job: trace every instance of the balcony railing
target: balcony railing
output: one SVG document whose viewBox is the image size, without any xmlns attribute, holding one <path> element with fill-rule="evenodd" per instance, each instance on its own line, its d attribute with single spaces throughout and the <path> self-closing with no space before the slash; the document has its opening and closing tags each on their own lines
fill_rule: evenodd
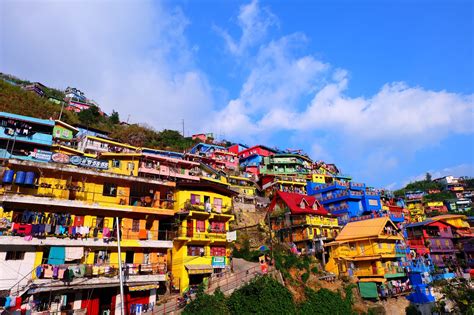
<svg viewBox="0 0 474 315">
<path fill-rule="evenodd" d="M 66 269 L 73 271 L 74 278 L 84 278 L 107 277 L 114 277 L 118 276 L 119 266 L 117 263 L 98 263 L 96 264 L 62 264 L 54 269 L 55 266 L 48 264 L 42 264 L 37 267 L 41 266 L 41 272 L 35 267 L 35 272 L 38 279 L 52 279 L 63 280 L 64 278 L 63 274 Z M 167 271 L 167 264 L 164 262 L 160 263 L 145 263 L 141 264 L 137 263 L 124 263 L 122 266 L 125 279 L 127 279 L 136 275 L 165 275 Z"/>
<path fill-rule="evenodd" d="M 225 241 L 227 238 L 227 231 L 220 229 L 199 229 L 195 228 L 189 229 L 186 227 L 179 227 L 175 235 L 180 238 L 190 238 L 194 240 L 207 240 L 205 241 L 221 240 Z"/>
</svg>

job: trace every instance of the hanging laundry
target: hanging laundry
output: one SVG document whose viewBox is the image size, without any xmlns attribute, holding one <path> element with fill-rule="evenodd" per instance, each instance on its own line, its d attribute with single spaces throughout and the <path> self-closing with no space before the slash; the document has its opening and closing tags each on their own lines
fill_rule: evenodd
<svg viewBox="0 0 474 315">
<path fill-rule="evenodd" d="M 66 247 L 65 250 L 65 261 L 70 261 L 82 259 L 84 255 L 84 248 L 82 247 Z"/>
<path fill-rule="evenodd" d="M 63 247 L 58 247 L 54 246 L 50 248 L 50 251 L 48 259 L 48 263 L 53 265 L 57 265 L 64 264 L 65 260 L 65 248 Z"/>
<path fill-rule="evenodd" d="M 53 266 L 53 278 L 56 279 L 59 277 L 59 266 Z"/>
<path fill-rule="evenodd" d="M 43 265 L 44 270 L 43 273 L 43 277 L 48 279 L 53 278 L 53 266 L 49 265 Z"/>
<path fill-rule="evenodd" d="M 43 274 L 43 270 L 44 270 L 42 266 L 40 265 L 36 267 L 35 274 L 37 278 L 41 278 Z"/>
</svg>

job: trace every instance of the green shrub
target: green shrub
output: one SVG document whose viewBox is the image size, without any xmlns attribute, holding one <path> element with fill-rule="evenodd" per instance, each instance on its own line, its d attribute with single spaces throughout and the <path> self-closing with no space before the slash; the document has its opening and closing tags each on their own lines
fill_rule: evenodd
<svg viewBox="0 0 474 315">
<path fill-rule="evenodd" d="M 306 273 L 302 274 L 301 278 L 304 284 L 305 283 L 306 283 L 309 278 L 310 274 L 308 272 L 304 272 Z"/>
<path fill-rule="evenodd" d="M 225 315 L 230 314 L 226 304 L 226 300 L 224 295 L 218 288 L 214 293 L 214 295 L 205 294 L 201 292 L 197 294 L 196 298 L 187 305 L 183 311 L 183 315 L 192 315 L 196 314 L 201 315 L 206 315 L 210 314 L 221 315 L 221 314 Z"/>
<path fill-rule="evenodd" d="M 334 292 L 323 288 L 317 291 L 307 288 L 305 291 L 306 297 L 306 301 L 299 305 L 299 314 L 307 314 L 336 315 L 345 315 L 353 313 L 352 309 L 351 294 L 349 297 L 343 298 L 340 293 Z"/>
<path fill-rule="evenodd" d="M 292 296 L 288 289 L 272 278 L 268 276 L 263 276 L 252 281 L 247 285 L 237 290 L 228 298 L 227 303 L 230 314 L 295 314 L 295 306 L 292 299 Z"/>
</svg>

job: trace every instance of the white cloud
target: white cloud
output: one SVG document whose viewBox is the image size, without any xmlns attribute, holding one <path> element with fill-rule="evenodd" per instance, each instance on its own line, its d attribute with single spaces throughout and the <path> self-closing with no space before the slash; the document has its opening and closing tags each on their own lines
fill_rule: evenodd
<svg viewBox="0 0 474 315">
<path fill-rule="evenodd" d="M 206 114 L 213 109 L 212 89 L 209 85 L 206 77 L 193 62 L 195 47 L 189 44 L 184 34 L 189 22 L 179 8 L 168 8 L 150 1 L 75 1 L 71 2 L 51 1 L 17 1 L 7 0 L 0 3 L 0 27 L 1 31 L 0 64 L 2 71 L 64 89 L 68 85 L 75 86 L 85 92 L 87 96 L 97 100 L 107 113 L 116 108 L 125 120 L 129 114 L 132 122 L 146 122 L 158 128 L 171 128 L 180 129 L 180 122 L 183 117 L 189 129 L 196 129 L 203 124 Z"/>
<path fill-rule="evenodd" d="M 241 30 L 241 35 L 240 39 L 236 40 L 226 31 L 219 27 L 215 27 L 215 29 L 223 38 L 226 44 L 227 49 L 234 55 L 242 55 L 246 50 L 248 48 L 260 42 L 267 34 L 269 28 L 278 24 L 277 18 L 266 8 L 261 8 L 258 3 L 258 0 L 253 0 L 248 4 L 240 6 L 240 11 L 237 19 L 237 23 Z"/>
</svg>

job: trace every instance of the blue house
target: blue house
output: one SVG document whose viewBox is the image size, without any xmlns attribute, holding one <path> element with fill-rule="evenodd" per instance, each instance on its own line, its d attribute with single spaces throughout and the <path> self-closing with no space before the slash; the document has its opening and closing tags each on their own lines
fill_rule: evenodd
<svg viewBox="0 0 474 315">
<path fill-rule="evenodd" d="M 41 119 L 4 112 L 0 112 L 0 159 L 8 159 L 12 158 L 26 160 L 49 162 L 51 158 L 51 148 L 53 140 L 53 129 L 56 123 L 52 120 Z"/>
<path fill-rule="evenodd" d="M 365 184 L 346 181 L 335 180 L 334 182 L 327 184 L 308 182 L 307 187 L 307 193 L 316 197 L 325 207 L 331 214 L 339 216 L 339 220 L 341 224 L 345 224 L 352 219 L 360 217 L 365 215 L 378 214 L 382 208 L 380 196 L 380 193 L 372 189 L 367 188 Z"/>
</svg>

